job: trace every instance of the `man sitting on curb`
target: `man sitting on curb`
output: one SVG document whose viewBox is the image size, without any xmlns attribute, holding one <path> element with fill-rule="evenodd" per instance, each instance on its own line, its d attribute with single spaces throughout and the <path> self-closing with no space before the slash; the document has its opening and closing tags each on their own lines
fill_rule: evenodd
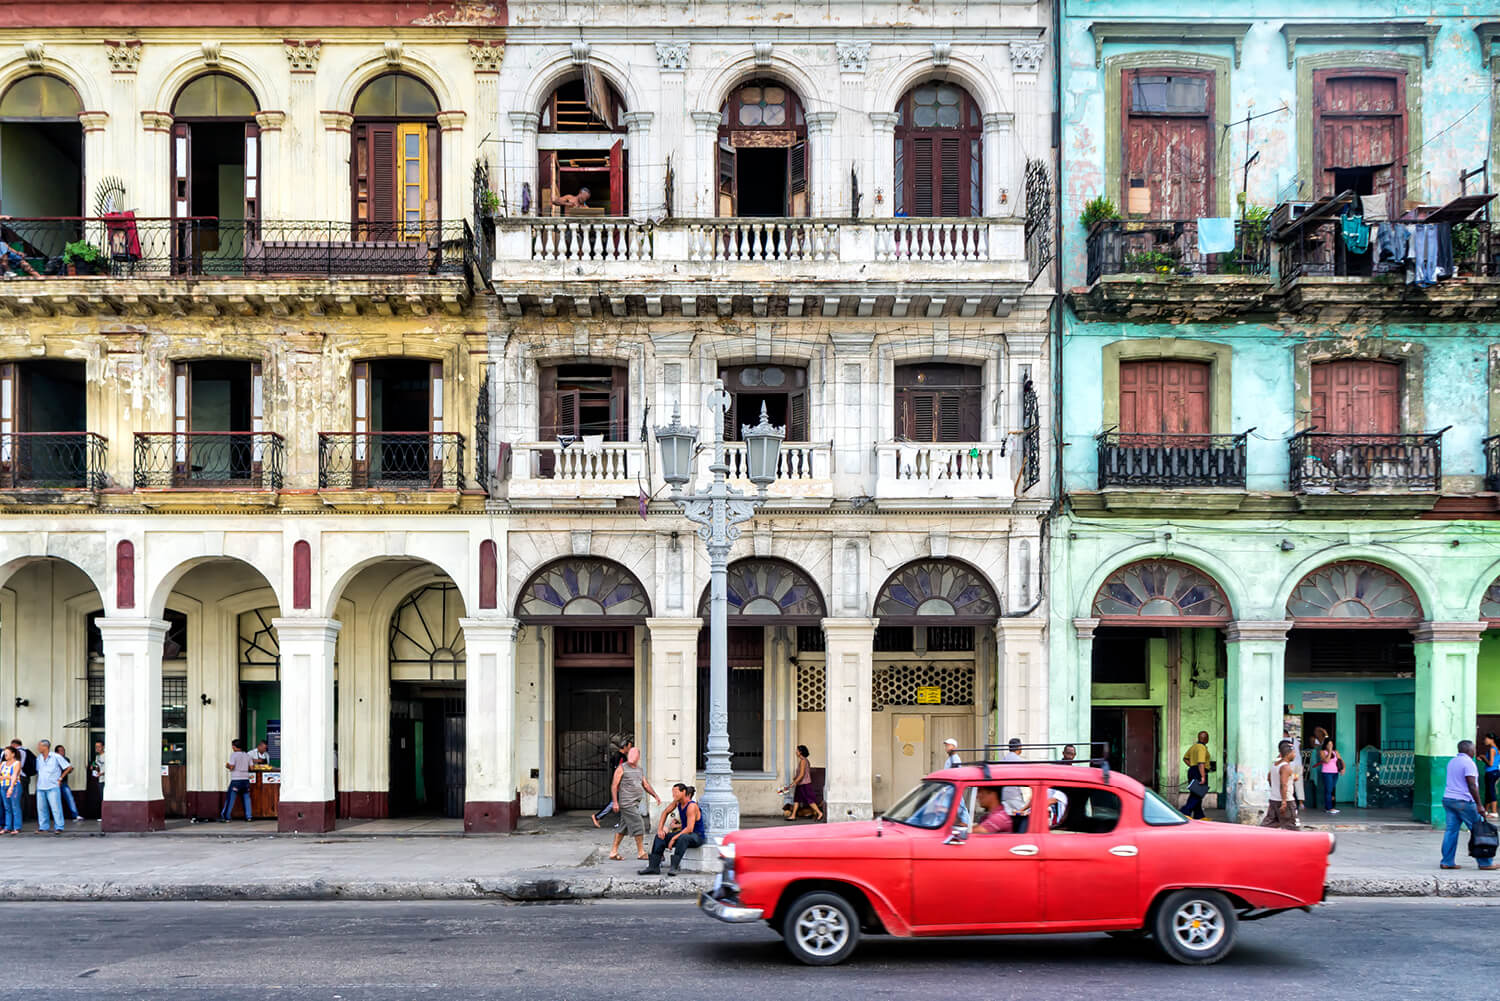
<svg viewBox="0 0 1500 1001">
<path fill-rule="evenodd" d="M 688 849 L 701 846 L 706 838 L 706 822 L 695 799 L 695 788 L 678 782 L 672 789 L 672 803 L 662 811 L 647 867 L 638 872 L 642 875 L 659 875 L 662 858 L 668 851 L 672 851 L 672 860 L 667 875 L 674 876 L 678 874 L 683 857 Z"/>
</svg>

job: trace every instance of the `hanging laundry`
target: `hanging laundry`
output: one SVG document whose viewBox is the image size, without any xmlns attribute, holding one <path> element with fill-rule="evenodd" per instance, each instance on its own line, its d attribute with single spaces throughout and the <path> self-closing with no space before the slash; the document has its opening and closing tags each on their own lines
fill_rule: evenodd
<svg viewBox="0 0 1500 1001">
<path fill-rule="evenodd" d="M 1447 223 L 1433 224 L 1437 243 L 1436 264 L 1435 275 L 1439 278 L 1448 278 L 1454 276 L 1454 268 L 1451 225 Z"/>
<path fill-rule="evenodd" d="M 1379 259 L 1400 262 L 1405 260 L 1408 252 L 1409 230 L 1404 224 L 1382 221 L 1377 226 L 1377 239 L 1379 251 Z"/>
<path fill-rule="evenodd" d="M 1369 228 L 1361 217 L 1356 215 L 1344 215 L 1340 222 L 1342 238 L 1349 253 L 1356 254 L 1362 254 L 1367 252 L 1369 248 Z"/>
<path fill-rule="evenodd" d="M 1437 251 L 1437 238 L 1434 224 L 1416 224 L 1412 229 L 1410 251 L 1413 264 L 1411 279 L 1419 287 L 1429 287 L 1436 283 Z"/>
<path fill-rule="evenodd" d="M 1382 222 L 1389 220 L 1389 205 L 1387 196 L 1384 194 L 1360 195 L 1362 215 L 1366 223 Z"/>
<path fill-rule="evenodd" d="M 1227 217 L 1220 218 L 1201 218 L 1197 219 L 1198 251 L 1200 255 L 1208 255 L 1234 251 L 1235 244 L 1234 219 Z"/>
</svg>

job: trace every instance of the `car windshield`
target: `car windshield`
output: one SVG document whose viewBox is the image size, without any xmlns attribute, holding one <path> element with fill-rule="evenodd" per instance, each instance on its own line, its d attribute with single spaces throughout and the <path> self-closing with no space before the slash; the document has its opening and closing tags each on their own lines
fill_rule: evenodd
<svg viewBox="0 0 1500 1001">
<path fill-rule="evenodd" d="M 1168 802 L 1152 790 L 1146 789 L 1143 804 L 1143 819 L 1146 824 L 1154 826 L 1167 826 L 1188 823 L 1188 818 Z"/>
<path fill-rule="evenodd" d="M 955 793 L 955 787 L 949 783 L 928 781 L 917 787 L 883 815 L 884 819 L 924 829 L 935 829 L 940 827 L 948 817 Z"/>
</svg>

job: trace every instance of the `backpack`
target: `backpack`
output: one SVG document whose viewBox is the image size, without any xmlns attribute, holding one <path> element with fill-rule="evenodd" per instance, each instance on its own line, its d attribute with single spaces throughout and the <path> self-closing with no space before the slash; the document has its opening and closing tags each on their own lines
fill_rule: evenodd
<svg viewBox="0 0 1500 1001">
<path fill-rule="evenodd" d="M 1482 819 L 1471 827 L 1471 834 L 1469 844 L 1469 855 L 1474 858 L 1482 860 L 1493 859 L 1497 852 L 1497 843 L 1500 843 L 1500 833 L 1497 829 L 1496 825 L 1486 820 Z"/>
</svg>

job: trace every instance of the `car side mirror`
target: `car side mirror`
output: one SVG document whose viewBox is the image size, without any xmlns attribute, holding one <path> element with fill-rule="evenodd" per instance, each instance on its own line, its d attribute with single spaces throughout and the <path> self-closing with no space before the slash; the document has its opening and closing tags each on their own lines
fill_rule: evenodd
<svg viewBox="0 0 1500 1001">
<path fill-rule="evenodd" d="M 967 841 L 969 835 L 969 831 L 967 827 L 963 825 L 955 825 L 951 830 L 948 836 L 942 844 L 949 845 L 961 844 Z"/>
</svg>

